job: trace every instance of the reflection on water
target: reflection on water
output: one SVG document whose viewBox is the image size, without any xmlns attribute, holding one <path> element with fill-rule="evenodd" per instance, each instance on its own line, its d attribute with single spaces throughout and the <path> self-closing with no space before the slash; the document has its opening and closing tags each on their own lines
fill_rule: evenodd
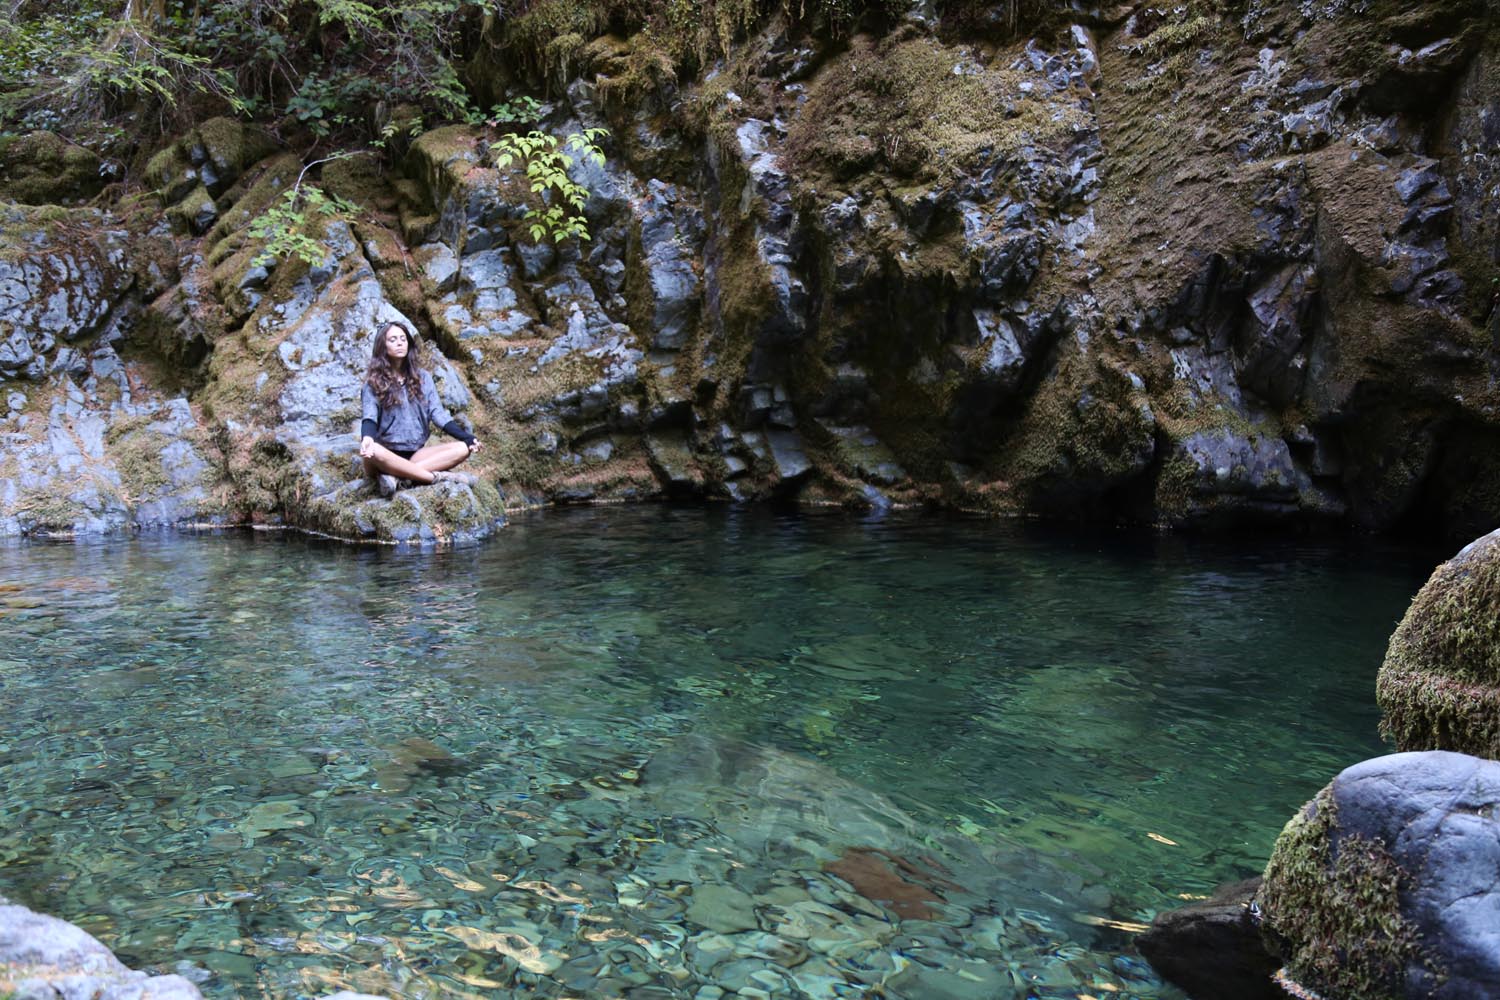
<svg viewBox="0 0 1500 1000">
<path fill-rule="evenodd" d="M 1241 543 L 1098 532 L 1083 535 L 953 519 L 860 520 L 718 510 L 646 508 L 552 513 L 518 523 L 481 549 L 432 554 L 353 549 L 291 537 L 252 534 L 0 547 L 0 703 L 8 707 L 0 742 L 0 892 L 85 925 L 130 961 L 192 975 L 210 996 L 313 994 L 346 987 L 394 996 L 713 996 L 902 997 L 1174 997 L 1130 951 L 1130 928 L 1222 881 L 1259 870 L 1284 819 L 1337 769 L 1378 752 L 1372 682 L 1388 633 L 1435 561 L 1432 554 L 1315 543 Z"/>
</svg>

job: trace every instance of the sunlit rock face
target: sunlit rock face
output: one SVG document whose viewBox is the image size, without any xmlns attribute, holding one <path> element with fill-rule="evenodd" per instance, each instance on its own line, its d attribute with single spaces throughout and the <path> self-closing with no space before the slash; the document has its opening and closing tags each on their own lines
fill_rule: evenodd
<svg viewBox="0 0 1500 1000">
<path fill-rule="evenodd" d="M 449 402 L 491 445 L 475 467 L 517 503 L 602 501 L 661 496 L 796 500 L 878 508 L 907 504 L 1173 524 L 1334 523 L 1472 537 L 1497 519 L 1495 226 L 1492 216 L 1497 42 L 1481 3 L 1317 4 L 1256 0 L 1234 15 L 1192 4 L 1181 14 L 1143 4 L 1060 17 L 1017 36 L 983 19 L 945 22 L 925 6 L 827 38 L 769 17 L 746 30 L 724 59 L 656 86 L 630 84 L 630 67 L 656 58 L 647 33 L 584 44 L 540 123 L 555 134 L 605 126 L 605 165 L 577 160 L 591 239 L 539 243 L 528 230 L 529 188 L 519 166 L 498 167 L 485 126 L 430 129 L 393 165 L 362 156 L 322 165 L 317 182 L 367 210 L 326 227 L 322 262 L 264 262 L 246 227 L 298 179 L 303 160 L 219 119 L 176 138 L 150 162 L 165 213 L 120 212 L 92 226 L 89 241 L 114 228 L 135 238 L 113 271 L 51 312 L 51 293 L 11 277 L 0 377 L 23 387 L 4 404 L 9 434 L 24 414 L 36 425 L 67 381 L 91 400 L 82 356 L 59 359 L 56 344 L 124 342 L 143 364 L 133 388 L 188 402 L 220 518 L 308 523 L 307 504 L 349 482 L 354 396 L 373 325 L 399 315 L 417 326 Z M 3 530 L 143 524 L 132 497 L 22 519 L 19 500 L 0 491 Z M 174 481 L 158 499 L 186 498 L 156 520 L 206 518 L 204 505 Z M 14 246 L 48 229 L 23 212 Z M 83 239 L 48 252 L 82 267 Z"/>
<path fill-rule="evenodd" d="M 131 356 L 131 333 L 139 328 L 140 294 L 162 287 L 170 278 L 160 268 L 150 236 L 132 236 L 117 220 L 94 209 L 48 211 L 15 207 L 0 212 L 6 250 L 0 257 L 0 408 L 6 415 L 0 423 L 0 535 L 41 528 L 82 532 L 215 521 L 223 518 L 223 504 L 212 495 L 214 451 L 189 399 Z"/>
<path fill-rule="evenodd" d="M 1288 961 L 1286 976 L 1320 993 L 1360 1000 L 1387 998 L 1489 1000 L 1500 995 L 1500 894 L 1495 877 L 1500 870 L 1500 763 L 1443 750 L 1378 757 L 1346 769 L 1290 822 L 1277 843 L 1259 896 L 1268 936 Z"/>
</svg>

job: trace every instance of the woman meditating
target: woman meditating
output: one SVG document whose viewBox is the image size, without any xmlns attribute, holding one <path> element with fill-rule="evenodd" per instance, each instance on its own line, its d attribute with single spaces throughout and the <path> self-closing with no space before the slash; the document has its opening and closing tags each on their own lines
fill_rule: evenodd
<svg viewBox="0 0 1500 1000">
<path fill-rule="evenodd" d="M 381 495 L 392 496 L 398 487 L 397 478 L 421 485 L 441 481 L 474 482 L 468 474 L 448 472 L 480 448 L 480 443 L 452 417 L 439 398 L 431 375 L 418 364 L 418 342 L 402 323 L 391 322 L 377 335 L 362 392 L 362 418 L 359 450 L 367 475 L 375 477 Z M 457 440 L 429 446 L 429 423 L 436 424 Z"/>
</svg>

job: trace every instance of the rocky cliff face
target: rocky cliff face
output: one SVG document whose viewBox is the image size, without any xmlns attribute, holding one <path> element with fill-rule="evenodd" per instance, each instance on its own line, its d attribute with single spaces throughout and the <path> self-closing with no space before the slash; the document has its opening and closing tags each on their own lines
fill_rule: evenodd
<svg viewBox="0 0 1500 1000">
<path fill-rule="evenodd" d="M 1500 37 L 1483 2 L 1253 0 L 1242 5 L 1134 3 L 1085 13 L 1034 38 L 1001 43 L 922 4 L 836 39 L 799 36 L 772 16 L 693 80 L 660 71 L 647 34 L 582 40 L 547 110 L 550 129 L 608 126 L 607 166 L 573 168 L 590 189 L 591 242 L 539 246 L 523 232 L 519 177 L 493 165 L 484 130 L 449 126 L 418 137 L 397 174 L 362 156 L 323 166 L 321 184 L 365 206 L 357 220 L 329 226 L 323 264 L 259 267 L 244 226 L 296 178 L 301 160 L 230 121 L 207 122 L 153 159 L 149 175 L 162 203 L 10 209 L 0 267 L 0 362 L 7 446 L 0 470 L 0 531 L 279 518 L 349 537 L 477 537 L 496 522 L 500 485 L 512 503 L 680 496 L 797 500 L 875 507 L 922 502 L 988 511 L 1195 524 L 1315 521 L 1474 535 L 1500 516 L 1496 192 Z M 405 515 L 369 508 L 352 475 L 358 377 L 377 323 L 402 315 L 425 334 L 444 395 L 485 440 L 480 491 L 413 499 Z M 7 148 L 0 186 L 32 204 L 87 193 L 87 171 L 22 169 L 56 146 L 35 138 Z"/>
</svg>

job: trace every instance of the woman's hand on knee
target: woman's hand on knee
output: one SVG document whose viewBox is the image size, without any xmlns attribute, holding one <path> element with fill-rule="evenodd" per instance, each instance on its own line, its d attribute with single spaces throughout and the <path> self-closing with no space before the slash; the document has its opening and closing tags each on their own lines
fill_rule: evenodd
<svg viewBox="0 0 1500 1000">
<path fill-rule="evenodd" d="M 359 455 L 364 458 L 370 458 L 375 456 L 375 443 L 372 437 L 368 436 L 364 436 L 361 440 L 359 447 Z"/>
<path fill-rule="evenodd" d="M 467 446 L 469 454 L 472 454 L 480 450 L 481 446 L 480 442 L 477 438 L 467 442 Z"/>
</svg>

